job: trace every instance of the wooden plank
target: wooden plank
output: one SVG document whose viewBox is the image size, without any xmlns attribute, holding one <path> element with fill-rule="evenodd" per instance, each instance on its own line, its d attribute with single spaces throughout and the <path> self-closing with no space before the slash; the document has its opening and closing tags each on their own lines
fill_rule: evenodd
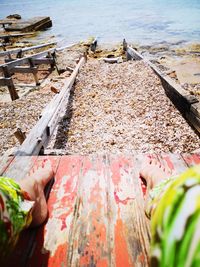
<svg viewBox="0 0 200 267">
<path fill-rule="evenodd" d="M 15 157 L 12 161 L 12 165 L 11 163 L 5 171 L 4 171 L 3 175 L 10 177 L 17 181 L 21 180 L 23 178 L 27 175 L 29 171 L 33 166 L 37 159 L 37 156 L 31 157 L 27 157 L 23 156 L 25 157 Z"/>
<path fill-rule="evenodd" d="M 21 50 L 21 52 L 25 52 L 41 48 L 48 46 L 55 45 L 58 43 L 56 42 L 52 42 L 44 44 L 28 47 L 22 48 L 18 48 L 5 51 L 0 52 L 0 56 L 3 56 L 11 54 L 16 54 L 20 52 Z"/>
<path fill-rule="evenodd" d="M 40 58 L 44 56 L 46 56 L 50 53 L 56 52 L 55 51 L 56 49 L 55 48 L 51 48 L 51 49 L 46 50 L 42 52 L 38 53 L 25 57 L 21 59 L 16 59 L 16 60 L 9 63 L 4 64 L 0 65 L 0 69 L 1 69 L 5 66 L 9 67 L 8 68 L 8 69 L 12 69 L 13 67 L 25 64 L 28 64 L 29 63 L 29 59 L 32 58 L 32 59 L 34 58 L 35 59 Z"/>
<path fill-rule="evenodd" d="M 109 246 L 109 227 L 108 223 L 109 213 L 107 200 L 108 190 L 105 163 L 103 157 L 96 155 L 97 156 L 84 157 L 82 168 L 80 172 L 78 191 L 77 202 L 79 204 L 75 214 L 73 227 L 71 228 L 69 249 L 67 266 L 111 266 L 110 259 L 111 250 Z"/>
<path fill-rule="evenodd" d="M 15 157 L 11 156 L 3 155 L 5 156 L 1 156 L 0 159 L 0 175 L 1 177 L 6 170 L 14 158 Z"/>
<path fill-rule="evenodd" d="M 70 245 L 70 241 L 72 229 L 78 214 L 77 213 L 80 203 L 78 198 L 77 200 L 77 194 L 79 181 L 79 177 L 81 173 L 82 167 L 82 157 L 78 156 L 63 156 L 60 161 L 55 177 L 55 181 L 53 186 L 49 197 L 48 202 L 49 217 L 47 222 L 44 226 L 40 227 L 36 235 L 35 244 L 33 249 L 28 261 L 27 266 L 46 266 L 50 267 L 61 266 L 72 266 L 67 264 L 69 260 L 70 262 L 69 255 L 73 249 Z"/>
<path fill-rule="evenodd" d="M 143 60 L 143 56 L 134 49 L 130 47 L 128 47 L 126 51 L 127 59 L 128 60 L 132 59 L 133 60 Z"/>
<path fill-rule="evenodd" d="M 55 63 L 55 60 L 52 58 L 42 58 L 36 59 L 32 58 L 33 63 L 37 65 L 46 64 L 50 64 L 51 65 Z"/>
<path fill-rule="evenodd" d="M 13 83 L 13 80 L 9 78 L 11 78 L 11 74 L 7 66 L 3 66 L 2 69 L 4 76 L 9 79 L 9 83 L 7 85 L 10 95 L 12 101 L 13 101 L 19 98 L 18 94 L 15 87 Z"/>
<path fill-rule="evenodd" d="M 199 134 L 200 132 L 200 117 L 195 114 L 194 113 L 190 111 L 191 112 L 186 113 L 185 116 L 186 118 L 190 123 L 198 132 Z"/>
<path fill-rule="evenodd" d="M 112 156 L 108 157 L 108 165 L 110 169 L 109 178 L 109 203 L 108 205 L 110 210 L 109 214 L 110 218 L 110 236 L 111 258 L 111 262 L 110 266 L 114 266 L 118 267 L 125 266 L 149 266 L 149 239 L 150 239 L 148 223 L 144 213 L 144 201 L 140 184 L 138 169 L 138 161 L 132 157 L 120 155 L 121 156 Z"/>
<path fill-rule="evenodd" d="M 183 155 L 182 153 L 182 157 L 185 162 L 189 168 L 190 167 L 198 164 L 200 164 L 200 153 L 191 154 L 187 153 L 184 153 Z"/>
<path fill-rule="evenodd" d="M 134 59 L 134 60 L 141 59 L 151 67 L 158 76 L 160 79 L 167 96 L 168 96 L 177 108 L 183 115 L 194 128 L 200 133 L 200 118 L 199 105 L 199 101 L 196 96 L 191 95 L 184 89 L 174 81 L 166 74 L 163 74 L 153 63 L 146 59 L 139 53 L 134 49 L 128 46 L 127 51 L 127 60 Z"/>
<path fill-rule="evenodd" d="M 62 104 L 68 102 L 69 97 L 69 93 L 74 83 L 79 70 L 83 64 L 84 64 L 86 59 L 82 57 L 70 77 L 67 81 L 63 87 L 63 88 L 60 93 L 56 95 L 50 103 L 45 109 L 42 116 L 35 126 L 33 128 L 22 145 L 21 145 L 16 153 L 16 155 L 36 155 L 40 153 L 41 149 L 44 149 L 47 144 L 54 129 L 56 125 L 56 123 L 52 124 L 49 126 L 49 124 L 54 117 L 57 112 L 56 112 Z M 56 121 L 60 120 L 58 116 Z"/>
<path fill-rule="evenodd" d="M 10 72 L 17 73 L 36 73 L 38 69 L 37 67 L 33 67 L 21 66 L 16 66 L 10 70 L 12 71 Z"/>
<path fill-rule="evenodd" d="M 13 84 L 12 77 L 8 77 L 10 78 L 0 78 L 0 86 L 8 86 Z"/>
<path fill-rule="evenodd" d="M 33 228 L 33 229 L 30 228 L 24 231 L 21 235 L 16 247 L 13 252 L 12 252 L 6 265 L 7 266 L 11 267 L 20 266 L 28 266 L 27 262 L 35 249 L 39 247 L 41 242 L 43 239 L 43 235 L 41 230 L 43 229 L 44 225 L 37 228 Z M 24 172 L 25 177 L 28 173 L 29 173 L 33 165 L 36 167 L 39 165 L 41 166 L 41 162 L 44 162 L 44 160 L 49 159 L 53 168 L 55 173 L 56 173 L 57 167 L 59 163 L 60 158 L 58 157 L 37 157 L 39 158 L 33 157 L 22 157 L 24 161 L 28 167 Z M 40 244 L 39 241 L 36 245 L 36 238 L 39 233 L 40 233 Z M 49 190 L 48 186 L 52 187 L 50 182 L 46 189 L 46 194 L 48 195 Z M 13 175 L 13 171 L 9 174 Z M 17 167 L 16 169 L 16 173 L 18 171 Z M 43 265 L 39 265 L 37 266 L 41 266 Z"/>
</svg>

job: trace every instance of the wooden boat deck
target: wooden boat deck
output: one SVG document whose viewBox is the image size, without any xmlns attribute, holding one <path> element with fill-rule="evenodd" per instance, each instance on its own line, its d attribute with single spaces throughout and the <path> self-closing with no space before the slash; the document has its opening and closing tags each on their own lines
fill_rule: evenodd
<svg viewBox="0 0 200 267">
<path fill-rule="evenodd" d="M 1 159 L 0 164 L 0 175 L 11 177 L 18 180 L 24 177 L 30 170 L 35 165 L 47 158 L 51 160 L 55 172 L 54 183 L 50 185 L 47 191 L 48 199 L 49 218 L 45 224 L 36 229 L 29 229 L 24 231 L 16 249 L 6 266 L 46 266 L 50 267 L 61 266 L 117 266 L 121 267 L 130 266 L 149 266 L 149 242 L 150 238 L 149 223 L 144 213 L 144 196 L 145 188 L 142 184 L 139 178 L 139 170 L 144 159 L 145 155 L 133 155 L 129 156 L 121 155 L 98 155 L 84 156 L 75 155 L 71 156 L 47 156 L 14 157 Z M 173 174 L 180 173 L 189 166 L 200 163 L 200 154 L 184 155 L 162 154 L 164 155 L 152 155 L 159 159 L 163 164 L 167 164 L 172 170 Z"/>
</svg>

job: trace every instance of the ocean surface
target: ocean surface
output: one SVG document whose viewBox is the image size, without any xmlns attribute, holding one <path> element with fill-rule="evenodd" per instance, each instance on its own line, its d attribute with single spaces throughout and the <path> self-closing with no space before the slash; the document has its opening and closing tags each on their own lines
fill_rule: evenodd
<svg viewBox="0 0 200 267">
<path fill-rule="evenodd" d="M 200 42 L 200 0 L 108 0 L 32 0 L 0 0 L 0 18 L 5 18 L 8 14 L 19 13 L 24 19 L 36 16 L 50 16 L 53 22 L 53 27 L 45 32 L 41 33 L 41 36 L 54 36 L 62 43 L 68 44 L 85 39 L 91 36 L 97 36 L 99 41 L 103 43 L 118 42 L 126 38 L 128 42 L 135 42 L 141 44 L 150 44 L 156 42 L 161 42 L 165 41 L 170 42 L 184 41 Z"/>
</svg>

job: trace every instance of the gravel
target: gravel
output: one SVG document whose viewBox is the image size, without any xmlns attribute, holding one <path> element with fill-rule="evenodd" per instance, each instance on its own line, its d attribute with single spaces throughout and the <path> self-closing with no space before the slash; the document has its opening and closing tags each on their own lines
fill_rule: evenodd
<svg viewBox="0 0 200 267">
<path fill-rule="evenodd" d="M 70 154 L 76 153 L 81 154 L 85 154 L 98 152 L 125 153 L 132 153 L 133 151 L 144 152 L 178 152 L 190 152 L 199 148 L 200 142 L 199 138 L 192 128 L 188 124 L 167 97 L 161 84 L 159 79 L 147 65 L 141 61 L 131 61 L 118 64 L 108 64 L 98 60 L 90 59 L 82 69 L 77 79 L 76 85 L 70 101 L 70 106 L 58 128 L 56 135 L 51 143 L 50 148 L 63 150 Z"/>
</svg>

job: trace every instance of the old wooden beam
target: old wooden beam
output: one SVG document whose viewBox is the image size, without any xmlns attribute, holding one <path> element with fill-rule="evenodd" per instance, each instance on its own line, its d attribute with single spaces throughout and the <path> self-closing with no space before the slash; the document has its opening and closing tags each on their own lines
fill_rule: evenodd
<svg viewBox="0 0 200 267">
<path fill-rule="evenodd" d="M 44 148 L 47 144 L 55 128 L 60 117 L 59 111 L 66 107 L 66 103 L 68 102 L 70 91 L 74 83 L 79 70 L 86 60 L 85 57 L 82 57 L 70 77 L 65 83 L 61 92 L 54 97 L 50 103 L 45 109 L 40 119 L 35 126 L 31 131 L 22 145 L 21 145 L 15 155 L 38 155 Z"/>
<path fill-rule="evenodd" d="M 30 58 L 34 58 L 35 59 L 40 58 L 44 56 L 47 56 L 49 52 L 53 53 L 56 49 L 54 48 L 50 48 L 52 49 L 49 49 L 45 51 L 38 53 L 25 57 L 21 59 L 17 59 L 9 63 L 7 63 L 0 65 L 0 70 L 5 66 L 9 67 L 7 68 L 9 69 L 13 68 L 13 67 L 25 64 L 29 64 L 29 60 Z"/>
<path fill-rule="evenodd" d="M 26 134 L 23 132 L 22 131 L 20 128 L 16 128 L 18 129 L 14 132 L 14 136 L 16 137 L 20 144 L 22 144 L 26 138 Z"/>
<path fill-rule="evenodd" d="M 13 80 L 12 80 L 10 72 L 7 66 L 3 66 L 2 69 L 5 78 L 9 78 L 9 83 L 7 84 L 9 91 L 12 101 L 18 99 L 19 97 L 17 93 L 16 89 L 13 83 Z"/>
<path fill-rule="evenodd" d="M 12 85 L 13 81 L 12 82 L 12 77 L 8 77 L 10 78 L 0 78 L 0 86 L 7 86 Z"/>
<path fill-rule="evenodd" d="M 54 45 L 57 43 L 55 42 L 52 42 L 44 44 L 28 47 L 22 48 L 18 48 L 5 51 L 1 52 L 0 51 L 0 56 L 4 56 L 9 54 L 13 55 L 11 54 L 18 54 L 20 51 L 24 53 L 25 52 L 30 51 L 32 50 L 41 48 L 49 46 Z"/>
</svg>

